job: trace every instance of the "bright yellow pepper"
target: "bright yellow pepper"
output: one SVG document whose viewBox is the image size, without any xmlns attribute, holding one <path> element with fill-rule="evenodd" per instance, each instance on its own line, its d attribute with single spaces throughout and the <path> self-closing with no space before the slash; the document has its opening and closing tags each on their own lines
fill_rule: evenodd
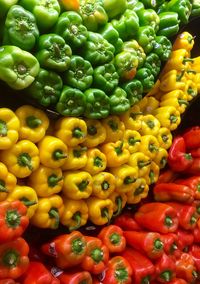
<svg viewBox="0 0 200 284">
<path fill-rule="evenodd" d="M 101 199 L 107 199 L 110 195 L 115 189 L 115 180 L 116 182 L 114 175 L 113 176 L 110 172 L 104 171 L 106 172 L 101 172 L 93 176 L 92 191 L 92 196 L 94 196 Z"/>
<path fill-rule="evenodd" d="M 154 158 L 153 161 L 158 165 L 160 169 L 162 169 L 166 166 L 167 162 L 168 154 L 167 150 L 161 147 L 159 147 L 157 154 Z"/>
<path fill-rule="evenodd" d="M 9 173 L 7 168 L 4 164 L 0 162 L 0 202 L 5 200 L 10 192 L 14 189 L 17 183 L 17 179 L 16 178 L 13 174 Z"/>
<path fill-rule="evenodd" d="M 40 160 L 41 164 L 47 167 L 54 168 L 59 168 L 63 166 L 67 158 L 68 150 L 68 148 L 62 140 L 56 137 L 52 136 L 46 136 L 41 140 L 39 141 L 38 145 Z"/>
<path fill-rule="evenodd" d="M 187 96 L 187 100 L 190 101 L 198 95 L 198 86 L 199 85 L 196 85 L 200 83 L 195 80 L 194 81 L 192 80 L 187 80 L 186 82 L 184 91 Z"/>
<path fill-rule="evenodd" d="M 79 229 L 80 227 L 85 225 L 87 223 L 88 219 L 88 208 L 86 202 L 83 200 L 74 200 L 66 198 L 63 198 L 64 210 L 62 215 L 60 219 L 60 222 L 65 226 L 67 226 L 70 231 Z"/>
<path fill-rule="evenodd" d="M 30 219 L 34 214 L 38 206 L 38 198 L 36 193 L 34 189 L 28 186 L 22 185 L 16 185 L 12 192 L 10 192 L 7 198 L 7 201 L 11 201 L 19 200 L 23 202 L 27 207 L 27 214 Z"/>
<path fill-rule="evenodd" d="M 138 131 L 141 127 L 141 123 L 142 113 L 139 106 L 137 105 L 135 105 L 130 108 L 130 109 L 120 116 L 121 122 L 122 120 L 124 124 L 126 129 L 129 129 Z"/>
<path fill-rule="evenodd" d="M 177 36 L 173 44 L 172 49 L 173 50 L 182 49 L 186 49 L 187 51 L 191 51 L 194 45 L 194 38 L 189 32 L 185 31 L 183 32 L 178 35 Z"/>
<path fill-rule="evenodd" d="M 145 97 L 147 96 L 148 97 L 153 96 L 151 97 L 155 97 L 158 92 L 159 92 L 160 80 L 161 79 L 157 79 L 152 89 L 147 93 Z"/>
<path fill-rule="evenodd" d="M 34 143 L 36 143 L 41 140 L 44 136 L 49 125 L 49 120 L 47 116 L 44 111 L 41 110 L 30 105 L 23 105 L 16 110 L 15 113 L 20 121 L 19 138 L 20 140 L 24 139 L 28 139 Z"/>
<path fill-rule="evenodd" d="M 63 171 L 70 170 L 77 170 L 82 168 L 86 165 L 87 159 L 87 148 L 83 146 L 79 145 L 78 146 L 70 148 L 68 148 L 68 154 L 66 160 L 65 158 L 65 162 L 61 167 Z"/>
<path fill-rule="evenodd" d="M 137 107 L 138 105 L 140 109 L 143 114 L 151 114 L 153 110 L 157 108 L 159 106 L 159 102 L 155 97 L 149 96 L 145 96 L 142 100 L 138 102 Z"/>
<path fill-rule="evenodd" d="M 106 137 L 106 131 L 101 122 L 97 120 L 89 119 L 85 119 L 85 121 L 87 125 L 87 134 L 85 139 L 82 144 L 84 146 L 89 147 L 87 148 L 92 148 L 97 146 L 105 141 Z"/>
<path fill-rule="evenodd" d="M 188 105 L 187 96 L 182 90 L 175 90 L 173 91 L 172 91 L 163 95 L 161 98 L 160 106 L 173 106 L 182 114 L 186 109 Z"/>
<path fill-rule="evenodd" d="M 191 68 L 190 69 L 198 73 L 200 73 L 200 56 L 196 57 L 195 58 L 194 56 L 193 61 L 191 64 Z"/>
<path fill-rule="evenodd" d="M 141 137 L 141 142 L 140 146 L 139 151 L 143 153 L 151 159 L 152 159 L 157 155 L 159 147 L 159 143 L 156 137 L 152 135 L 145 135 Z"/>
<path fill-rule="evenodd" d="M 136 204 L 140 202 L 141 200 L 142 199 L 147 197 L 149 191 L 149 187 L 147 183 L 145 178 L 138 178 L 135 184 L 133 189 L 125 195 L 127 195 L 127 204 Z"/>
<path fill-rule="evenodd" d="M 116 179 L 116 187 L 115 191 L 119 192 L 120 194 L 121 192 L 125 193 L 131 190 L 131 188 L 135 185 L 133 185 L 137 179 L 138 177 L 138 173 L 137 168 L 126 164 L 123 165 L 119 167 L 111 168 L 110 171 L 115 177 Z"/>
<path fill-rule="evenodd" d="M 34 214 L 30 220 L 30 223 L 37 227 L 42 228 L 57 229 L 59 225 L 60 219 L 64 211 L 64 207 L 62 198 L 58 195 L 53 195 L 47 198 L 39 198 L 38 201 L 38 206 Z"/>
<path fill-rule="evenodd" d="M 125 129 L 125 125 L 124 125 L 123 121 L 121 121 L 119 117 L 114 115 L 111 115 L 106 118 L 102 119 L 102 124 L 106 131 L 106 138 L 104 142 L 105 143 L 111 142 L 115 142 L 122 139 L 124 134 Z"/>
<path fill-rule="evenodd" d="M 197 88 L 197 92 L 200 93 L 200 73 L 196 73 L 193 80 L 195 83 Z"/>
<path fill-rule="evenodd" d="M 156 137 L 159 143 L 160 147 L 161 147 L 167 150 L 168 149 L 169 149 L 172 143 L 172 136 L 171 132 L 168 128 L 164 127 L 161 127 L 159 130 L 159 131 Z"/>
<path fill-rule="evenodd" d="M 64 10 L 71 11 L 78 11 L 80 6 L 80 1 L 78 0 L 59 0 L 59 2 L 62 8 L 63 5 Z"/>
<path fill-rule="evenodd" d="M 90 148 L 92 149 L 88 149 L 86 155 L 87 153 L 87 161 L 85 165 L 82 169 L 84 171 L 86 171 L 92 175 L 94 175 L 100 172 L 104 171 L 107 165 L 107 162 L 106 155 L 97 148 Z"/>
<path fill-rule="evenodd" d="M 161 77 L 160 90 L 164 92 L 169 92 L 178 89 L 184 90 L 186 81 L 186 79 L 184 75 L 184 71 L 182 71 L 172 70 L 168 72 Z"/>
<path fill-rule="evenodd" d="M 141 123 L 141 127 L 139 131 L 141 135 L 157 135 L 160 128 L 160 123 L 158 119 L 154 116 L 151 114 L 147 114 L 142 117 Z"/>
<path fill-rule="evenodd" d="M 17 141 L 19 136 L 18 132 L 20 127 L 20 122 L 18 118 L 12 110 L 8 108 L 0 108 L 0 138 L 1 136 L 0 143 L 0 150 L 3 150 L 11 148 Z"/>
<path fill-rule="evenodd" d="M 127 148 L 130 153 L 131 154 L 137 152 L 139 148 L 141 140 L 141 136 L 139 132 L 134 130 L 128 129 L 126 131 L 125 129 L 124 138 L 123 137 L 124 141 L 124 142 L 127 147 Z"/>
<path fill-rule="evenodd" d="M 151 159 L 146 155 L 142 152 L 138 152 L 131 154 L 129 159 L 128 164 L 132 167 L 137 169 L 138 171 L 138 177 L 143 177 L 148 171 L 151 163 Z"/>
<path fill-rule="evenodd" d="M 86 123 L 83 119 L 72 117 L 63 117 L 56 121 L 55 126 L 55 136 L 62 140 L 66 145 L 70 147 L 74 147 L 85 141 L 87 133 L 87 127 Z"/>
<path fill-rule="evenodd" d="M 121 214 L 122 210 L 125 206 L 127 201 L 127 195 L 125 193 L 121 193 L 114 191 L 109 197 L 109 198 L 113 203 L 113 217 L 115 217 Z"/>
<path fill-rule="evenodd" d="M 157 182 L 160 172 L 160 167 L 153 161 L 152 160 L 148 174 L 145 178 L 148 185 L 150 185 Z"/>
<path fill-rule="evenodd" d="M 76 200 L 84 199 L 89 197 L 92 193 L 92 177 L 88 172 L 82 171 L 67 171 L 63 173 L 64 177 L 64 181 L 62 191 L 65 197 L 70 198 Z"/>
<path fill-rule="evenodd" d="M 54 169 L 46 167 L 40 164 L 39 168 L 30 175 L 28 181 L 28 185 L 32 187 L 36 192 L 39 197 L 48 197 L 61 191 L 63 184 L 63 178 L 62 171 L 60 168 Z"/>
<path fill-rule="evenodd" d="M 124 141 L 118 141 L 116 142 L 111 142 L 103 144 L 100 148 L 100 149 L 105 155 L 107 159 L 107 167 L 118 167 L 122 165 L 123 164 L 127 163 L 127 162 L 129 159 L 130 153 L 126 147 Z"/>
<path fill-rule="evenodd" d="M 180 123 L 181 121 L 180 112 L 173 106 L 165 106 L 157 108 L 154 112 L 155 117 L 159 120 L 162 127 L 165 127 L 172 131 L 176 129 Z"/>
<path fill-rule="evenodd" d="M 89 220 L 96 225 L 103 225 L 110 222 L 111 219 L 113 214 L 113 204 L 111 200 L 109 199 L 102 199 L 104 200 L 95 197 L 91 197 L 86 200 L 88 208 L 89 216 Z"/>
<path fill-rule="evenodd" d="M 0 155 L 0 160 L 7 166 L 8 170 L 18 178 L 24 178 L 30 176 L 31 173 L 36 170 L 39 166 L 40 161 L 39 156 L 39 151 L 37 147 L 33 142 L 26 140 L 20 140 L 10 148 L 1 152 Z"/>
</svg>

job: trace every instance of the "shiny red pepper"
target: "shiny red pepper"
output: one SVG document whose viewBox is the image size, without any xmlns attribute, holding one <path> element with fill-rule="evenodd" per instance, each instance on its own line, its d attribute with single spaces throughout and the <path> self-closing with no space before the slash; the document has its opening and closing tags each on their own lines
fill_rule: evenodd
<svg viewBox="0 0 200 284">
<path fill-rule="evenodd" d="M 192 256 L 196 267 L 197 272 L 199 273 L 200 271 L 200 246 L 198 245 L 193 244 L 190 248 L 189 252 Z M 198 280 L 200 280 L 199 278 Z"/>
<path fill-rule="evenodd" d="M 2 279 L 4 280 L 0 280 L 0 284 L 21 284 L 19 282 L 15 282 L 15 280 L 11 279 Z"/>
<path fill-rule="evenodd" d="M 193 205 L 196 209 L 196 212 L 200 218 L 200 200 L 194 200 L 192 204 L 192 207 Z M 198 221 L 197 220 L 197 222 L 198 222 Z"/>
<path fill-rule="evenodd" d="M 167 283 L 173 279 L 174 279 L 176 274 L 175 273 L 175 268 L 176 268 L 174 260 L 171 257 L 164 253 L 155 263 L 155 274 L 156 280 L 160 282 L 161 283 Z"/>
<path fill-rule="evenodd" d="M 196 176 L 200 175 L 200 158 L 193 158 L 193 160 L 191 166 L 187 169 L 188 170 L 184 172 L 187 174 L 194 175 L 198 175 Z"/>
<path fill-rule="evenodd" d="M 188 284 L 184 279 L 176 278 L 171 281 L 167 283 L 169 284 Z"/>
<path fill-rule="evenodd" d="M 178 237 L 176 233 L 170 233 L 166 234 L 162 234 L 160 235 L 161 239 L 161 240 L 163 243 L 164 252 L 169 255 L 173 256 L 177 257 L 175 256 L 180 256 L 180 250 L 178 248 Z"/>
<path fill-rule="evenodd" d="M 192 256 L 188 253 L 185 253 L 183 252 L 180 257 L 176 260 L 176 276 L 177 278 L 181 278 L 187 281 L 187 283 L 195 283 L 196 277 L 197 279 L 197 274 L 194 260 Z"/>
<path fill-rule="evenodd" d="M 138 223 L 135 221 L 133 213 L 122 213 L 121 215 L 116 218 L 115 217 L 114 224 L 120 227 L 124 230 L 131 230 L 138 231 L 142 230 Z"/>
<path fill-rule="evenodd" d="M 188 186 L 190 188 L 194 191 L 194 199 L 200 199 L 200 176 L 192 176 L 192 177 L 181 179 L 176 180 L 175 183 L 176 183 Z"/>
<path fill-rule="evenodd" d="M 200 126 L 194 126 L 188 129 L 184 132 L 183 136 L 185 143 L 187 149 L 191 149 L 200 147 Z"/>
<path fill-rule="evenodd" d="M 60 279 L 60 284 L 79 284 L 83 283 L 88 284 L 92 284 L 92 278 L 90 273 L 86 271 L 82 271 L 74 273 L 66 272 L 64 273 L 59 276 L 58 277 L 59 281 Z"/>
<path fill-rule="evenodd" d="M 156 184 L 163 183 L 170 183 L 172 182 L 177 178 L 178 174 L 169 168 L 170 169 L 167 169 L 161 172 L 157 181 Z"/>
<path fill-rule="evenodd" d="M 196 244 L 200 244 L 200 230 L 199 226 L 197 226 L 193 229 L 192 233 L 194 238 L 194 243 Z"/>
<path fill-rule="evenodd" d="M 200 148 L 194 148 L 196 149 L 191 149 L 190 152 L 193 158 L 200 158 Z"/>
<path fill-rule="evenodd" d="M 176 233 L 178 238 L 178 247 L 181 251 L 188 252 L 189 246 L 191 246 L 193 244 L 194 240 L 194 236 L 192 231 L 187 231 L 179 228 Z"/>
</svg>

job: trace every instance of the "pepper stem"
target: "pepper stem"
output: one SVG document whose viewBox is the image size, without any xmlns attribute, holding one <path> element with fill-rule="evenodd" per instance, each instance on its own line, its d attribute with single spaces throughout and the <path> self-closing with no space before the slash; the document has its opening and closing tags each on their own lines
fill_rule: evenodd
<svg viewBox="0 0 200 284">
<path fill-rule="evenodd" d="M 142 115 L 144 113 L 142 112 L 131 112 L 130 115 L 130 117 L 134 119 L 135 120 L 136 119 L 138 115 Z"/>
<path fill-rule="evenodd" d="M 100 263 L 98 262 L 102 261 L 103 257 L 103 252 L 100 248 L 96 247 L 98 248 L 93 249 L 91 253 L 91 257 L 94 261 L 96 263 Z"/>
<path fill-rule="evenodd" d="M 78 128 L 74 128 L 72 134 L 73 137 L 78 138 L 79 138 L 83 137 L 83 133 L 80 128 L 76 127 Z"/>
<path fill-rule="evenodd" d="M 124 179 L 123 183 L 126 184 L 130 184 L 135 182 L 137 180 L 134 178 L 130 178 L 132 177 L 128 176 Z"/>
<path fill-rule="evenodd" d="M 97 129 L 94 125 L 90 125 L 89 127 L 88 125 L 87 132 L 88 134 L 92 136 L 96 135 L 97 133 Z"/>
<path fill-rule="evenodd" d="M 181 99 L 178 99 L 179 106 L 180 105 L 182 105 L 183 104 L 187 106 L 188 105 L 190 104 L 185 100 Z"/>
<path fill-rule="evenodd" d="M 123 141 L 122 141 L 119 146 L 120 147 L 115 147 L 115 150 L 117 154 L 118 155 L 122 154 L 123 143 L 124 145 Z"/>
<path fill-rule="evenodd" d="M 58 160 L 63 159 L 67 157 L 67 155 L 66 155 L 60 150 L 56 150 L 52 153 L 54 154 L 52 155 L 54 160 Z"/>
<path fill-rule="evenodd" d="M 103 181 L 103 183 L 101 185 L 102 190 L 106 190 L 105 191 L 109 189 L 110 186 L 108 182 L 107 181 Z"/>
<path fill-rule="evenodd" d="M 177 121 L 177 116 L 173 115 L 172 116 L 171 114 L 169 119 L 171 123 L 176 123 Z"/>
<path fill-rule="evenodd" d="M 182 78 L 185 72 L 185 70 L 182 70 L 180 74 L 176 76 L 176 81 L 180 81 Z"/>
<path fill-rule="evenodd" d="M 31 201 L 25 197 L 21 198 L 20 201 L 22 201 L 24 205 L 28 207 L 34 205 L 38 203 L 35 201 Z"/>
<path fill-rule="evenodd" d="M 170 281 L 172 276 L 171 271 L 165 271 L 160 274 L 160 278 L 164 279 L 166 281 L 164 282 L 169 282 Z"/>
<path fill-rule="evenodd" d="M 121 236 L 117 233 L 112 233 L 109 238 L 111 243 L 115 245 L 120 244 L 121 240 Z"/>
<path fill-rule="evenodd" d="M 12 228 L 16 228 L 20 225 L 21 217 L 18 211 L 16 210 L 8 210 L 6 213 L 5 219 L 8 226 L 8 227 Z"/>
<path fill-rule="evenodd" d="M 64 178 L 63 177 L 59 177 L 54 174 L 53 174 L 49 176 L 48 179 L 48 186 L 51 187 L 55 187 L 58 183 L 60 181 Z"/>
<path fill-rule="evenodd" d="M 23 167 L 28 167 L 28 168 L 31 172 L 33 169 L 32 165 L 31 164 L 31 156 L 27 153 L 21 153 L 18 157 L 18 164 Z"/>
<path fill-rule="evenodd" d="M 138 142 L 142 142 L 141 141 L 140 139 L 134 139 L 134 137 L 130 137 L 128 140 L 128 144 L 130 145 L 134 145 Z"/>
<path fill-rule="evenodd" d="M 106 207 L 102 209 L 101 213 L 102 217 L 107 219 L 108 220 L 107 224 L 110 224 L 111 219 L 109 215 L 108 208 L 107 209 Z"/>
<path fill-rule="evenodd" d="M 82 182 L 77 185 L 80 191 L 84 191 L 87 187 L 89 183 L 87 180 L 83 180 Z"/>
<path fill-rule="evenodd" d="M 154 242 L 154 248 L 157 250 L 162 250 L 163 248 L 163 244 L 161 240 L 160 239 L 156 239 Z"/>
<path fill-rule="evenodd" d="M 73 216 L 72 218 L 76 223 L 76 225 L 75 226 L 71 226 L 69 227 L 69 231 L 78 230 L 76 229 L 80 228 L 81 224 L 81 213 L 80 212 L 76 212 Z"/>
<path fill-rule="evenodd" d="M 195 224 L 197 221 L 197 219 L 193 214 L 190 220 L 190 224 Z"/>
<path fill-rule="evenodd" d="M 5 266 L 10 267 L 16 267 L 19 259 L 19 254 L 16 250 L 12 249 L 11 249 L 7 251 L 6 251 L 4 255 L 3 256 L 2 261 Z"/>
<path fill-rule="evenodd" d="M 151 160 L 147 161 L 141 161 L 143 160 L 139 161 L 138 162 L 137 164 L 140 169 L 151 164 Z"/>
<path fill-rule="evenodd" d="M 122 200 L 121 196 L 119 196 L 115 199 L 115 203 L 117 206 L 116 214 L 115 212 L 113 215 L 115 217 L 121 214 L 122 208 Z"/>
<path fill-rule="evenodd" d="M 143 278 L 141 282 L 141 284 L 150 284 L 149 276 L 147 276 Z"/>
<path fill-rule="evenodd" d="M 140 185 L 139 188 L 138 186 L 134 192 L 134 196 L 136 196 L 142 193 L 143 193 L 145 186 L 144 185 Z"/>
<path fill-rule="evenodd" d="M 126 282 L 127 277 L 128 279 L 128 273 L 126 268 L 125 267 L 123 268 L 116 269 L 115 274 L 116 278 L 118 279 L 119 283 L 123 283 L 124 281 Z"/>
<path fill-rule="evenodd" d="M 171 217 L 170 216 L 166 216 L 165 219 L 165 224 L 167 227 L 171 227 L 173 225 L 173 221 Z"/>
<path fill-rule="evenodd" d="M 97 157 L 94 158 L 94 166 L 98 167 L 102 167 L 103 166 L 102 159 L 101 158 L 97 156 Z"/>
<path fill-rule="evenodd" d="M 184 58 L 182 62 L 183 64 L 187 62 L 191 62 L 195 61 L 191 58 Z"/>
<path fill-rule="evenodd" d="M 85 242 L 79 237 L 75 239 L 72 241 L 72 251 L 75 253 L 73 254 L 78 254 L 78 255 L 82 254 L 85 249 Z"/>
<path fill-rule="evenodd" d="M 0 120 L 0 137 L 5 137 L 6 136 L 8 131 L 6 122 L 2 120 Z"/>
<path fill-rule="evenodd" d="M 32 129 L 36 128 L 42 124 L 42 121 L 36 117 L 34 116 L 28 116 L 26 119 L 26 124 L 27 124 L 29 128 L 34 128 Z"/>
<path fill-rule="evenodd" d="M 59 225 L 59 219 L 60 221 L 58 209 L 56 208 L 52 208 L 48 213 L 50 217 L 50 218 L 54 218 L 55 220 L 54 228 L 57 229 Z"/>
<path fill-rule="evenodd" d="M 2 180 L 0 180 L 0 194 L 2 192 L 7 193 L 10 192 L 6 189 L 5 185 L 5 182 Z"/>
<path fill-rule="evenodd" d="M 108 124 L 113 131 L 117 131 L 118 129 L 118 123 L 113 120 L 109 120 L 108 123 Z"/>
</svg>

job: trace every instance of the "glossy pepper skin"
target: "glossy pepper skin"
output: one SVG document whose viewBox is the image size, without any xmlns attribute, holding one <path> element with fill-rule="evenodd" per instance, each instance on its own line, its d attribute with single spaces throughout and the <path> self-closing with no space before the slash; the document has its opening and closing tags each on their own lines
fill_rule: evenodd
<svg viewBox="0 0 200 284">
<path fill-rule="evenodd" d="M 184 90 L 186 86 L 184 85 L 186 84 L 185 82 L 184 73 L 181 71 L 176 70 L 173 70 L 169 71 L 162 76 L 161 75 L 161 80 L 160 84 L 159 89 L 164 92 L 169 92 L 178 89 Z"/>
<path fill-rule="evenodd" d="M 172 258 L 165 253 L 161 256 L 161 258 L 156 261 L 155 266 L 155 272 L 156 280 L 160 281 L 158 282 L 161 283 L 166 283 L 174 279 L 176 275 L 175 271 L 176 267 L 175 262 Z"/>
<path fill-rule="evenodd" d="M 167 150 L 169 149 L 172 143 L 172 135 L 169 129 L 165 127 L 160 127 L 160 130 L 159 128 L 158 132 L 157 136 L 156 136 L 160 146 L 161 147 Z"/>
<path fill-rule="evenodd" d="M 138 68 L 141 68 L 142 67 L 146 57 L 146 55 L 143 49 L 138 43 L 137 41 L 133 39 L 134 40 L 130 40 L 123 43 L 123 50 L 126 50 L 130 52 L 136 52 L 138 60 Z"/>
<path fill-rule="evenodd" d="M 153 46 L 155 39 L 155 32 L 153 28 L 154 27 L 148 26 L 140 26 L 136 35 L 136 39 L 141 47 L 142 47 L 145 53 L 147 54 L 151 52 L 153 48 Z"/>
<path fill-rule="evenodd" d="M 39 37 L 39 32 L 34 15 L 22 7 L 18 5 L 13 5 L 9 10 L 6 17 L 5 24 L 3 42 L 4 45 L 13 45 L 17 46 L 22 49 L 27 51 L 32 50 L 36 43 Z"/>
<path fill-rule="evenodd" d="M 82 168 L 86 165 L 87 159 L 87 155 L 86 153 L 87 149 L 88 148 L 81 145 L 78 145 L 74 147 L 69 147 L 68 150 L 68 155 L 66 160 L 63 166 L 61 167 L 63 171 L 68 170 L 77 170 Z"/>
<path fill-rule="evenodd" d="M 153 51 L 155 53 L 158 55 L 161 61 L 167 61 L 169 58 L 172 50 L 172 46 L 171 41 L 165 36 L 163 36 L 159 35 L 161 36 L 156 36 L 155 39 Z"/>
<path fill-rule="evenodd" d="M 132 154 L 138 151 L 139 149 L 140 144 L 141 140 L 141 136 L 139 132 L 134 130 L 128 129 L 126 129 L 124 135 L 124 140 L 127 145 L 128 149 L 130 153 L 131 154 Z"/>
<path fill-rule="evenodd" d="M 92 186 L 92 196 L 99 197 L 97 198 L 105 199 L 110 198 L 110 195 L 114 192 L 115 188 L 115 177 L 111 173 L 106 171 L 102 171 L 102 172 L 96 174 L 92 176 L 92 181 L 93 179 Z"/>
<path fill-rule="evenodd" d="M 127 93 L 127 97 L 130 103 L 130 106 L 132 106 L 136 104 L 142 99 L 143 91 L 143 86 L 141 82 L 141 81 L 138 80 L 134 78 L 134 79 L 128 82 L 123 84 L 122 87 L 125 91 Z"/>
<path fill-rule="evenodd" d="M 199 137 L 200 139 L 200 127 L 198 126 L 194 126 L 186 130 L 183 134 L 183 136 L 185 143 L 187 149 L 199 148 L 200 146 Z"/>
<path fill-rule="evenodd" d="M 128 163 L 131 167 L 135 167 L 138 168 L 138 177 L 144 177 L 147 173 L 149 170 L 151 162 L 150 158 L 145 154 L 141 152 L 137 152 L 132 154 L 131 154 L 129 158 Z"/>
<path fill-rule="evenodd" d="M 181 121 L 180 116 L 180 112 L 173 106 L 165 106 L 157 108 L 153 111 L 153 115 L 159 120 L 162 127 L 166 127 L 170 129 L 171 131 L 176 129 L 180 123 Z"/>
<path fill-rule="evenodd" d="M 78 284 L 82 282 L 83 283 L 91 284 L 93 283 L 91 275 L 88 271 L 80 271 L 82 272 L 68 273 L 70 272 L 64 273 L 62 273 L 58 278 L 60 282 L 58 283 L 63 284 L 67 283 L 70 284 Z"/>
<path fill-rule="evenodd" d="M 163 95 L 162 95 L 160 104 L 161 108 L 163 106 L 171 105 L 177 108 L 178 111 L 182 114 L 186 109 L 189 104 L 188 102 L 187 95 L 181 90 L 176 90 L 172 91 Z"/>
<path fill-rule="evenodd" d="M 163 243 L 163 247 L 165 254 L 167 254 L 169 256 L 178 256 L 180 255 L 180 251 L 178 247 L 178 237 L 176 233 L 169 233 L 165 234 L 161 234 L 160 238 Z"/>
<path fill-rule="evenodd" d="M 65 0 L 60 0 L 59 3 L 61 7 L 61 12 L 63 9 L 69 11 L 67 10 L 72 11 L 78 11 L 80 5 L 79 0 L 74 0 L 76 1 L 70 0 L 71 1 Z"/>
<path fill-rule="evenodd" d="M 113 115 L 109 115 L 108 117 L 102 120 L 101 119 L 102 124 L 106 131 L 106 138 L 104 141 L 104 143 L 111 142 L 116 142 L 121 139 L 122 139 L 124 135 L 125 127 L 124 123 L 120 120 L 118 116 Z"/>
<path fill-rule="evenodd" d="M 167 11 L 169 12 L 163 12 L 159 13 L 160 22 L 159 25 L 159 29 L 157 33 L 158 36 L 165 36 L 168 38 L 169 38 L 177 34 L 179 29 L 179 22 L 178 13 L 174 12 L 170 11 L 172 12 Z"/>
<path fill-rule="evenodd" d="M 150 91 L 154 84 L 154 77 L 152 73 L 151 74 L 151 70 L 145 67 L 138 69 L 135 77 L 137 79 L 142 83 L 143 87 L 143 92 L 146 93 Z"/>
<path fill-rule="evenodd" d="M 145 60 L 144 67 L 144 68 L 148 68 L 150 70 L 154 77 L 157 77 L 160 71 L 161 63 L 161 61 L 158 55 L 157 54 L 152 52 L 153 53 L 148 54 Z"/>
<path fill-rule="evenodd" d="M 130 102 L 128 98 L 127 99 L 127 94 L 122 88 L 118 87 L 114 90 L 114 91 L 109 98 L 110 104 L 110 114 L 115 115 L 119 115 L 127 111 L 130 107 Z"/>
<path fill-rule="evenodd" d="M 141 26 L 152 26 L 156 33 L 158 31 L 159 27 L 160 18 L 159 17 L 155 10 L 151 9 L 142 9 L 138 11 L 137 14 L 139 18 L 140 27 Z"/>
<path fill-rule="evenodd" d="M 120 3 L 115 0 L 103 0 L 103 6 L 107 14 L 109 19 L 116 18 L 114 17 L 118 16 L 124 12 L 126 8 L 126 4 L 127 4 L 126 0 L 119 1 L 121 2 Z"/>
<path fill-rule="evenodd" d="M 193 18 L 191 17 L 196 17 L 200 15 L 200 8 L 199 1 L 198 0 L 194 0 L 192 3 L 192 7 L 190 17 Z"/>
<path fill-rule="evenodd" d="M 17 4 L 18 0 L 12 0 L 8 2 L 7 0 L 2 0 L 1 3 L 1 7 L 0 18 L 4 18 L 7 12 L 13 5 Z"/>
<path fill-rule="evenodd" d="M 130 204 L 135 204 L 140 202 L 141 200 L 142 199 L 147 197 L 149 191 L 149 187 L 146 180 L 146 177 L 139 177 L 133 185 L 131 191 L 127 192 L 127 203 Z"/>
<path fill-rule="evenodd" d="M 97 148 L 92 148 L 94 149 L 88 149 L 87 152 L 87 161 L 85 165 L 82 169 L 82 170 L 87 172 L 93 175 L 97 174 L 105 170 L 107 165 L 107 160 L 105 154 L 102 152 Z"/>
<path fill-rule="evenodd" d="M 179 179 L 175 181 L 176 183 L 185 185 L 187 186 L 194 191 L 194 199 L 195 199 L 199 200 L 200 198 L 200 177 L 198 176 L 191 176 L 193 177 L 189 177 L 184 179 Z"/>
<path fill-rule="evenodd" d="M 186 253 L 183 252 L 180 256 L 176 261 L 176 277 L 184 279 L 188 283 L 194 282 L 196 280 L 197 276 L 194 259 L 193 258 L 190 254 Z"/>
<path fill-rule="evenodd" d="M 167 3 L 167 7 L 168 11 L 176 12 L 177 13 L 181 24 L 187 24 L 189 19 L 190 13 L 191 13 L 192 3 L 190 1 L 186 0 L 176 1 L 178 0 L 172 0 Z"/>
<path fill-rule="evenodd" d="M 125 81 L 133 79 L 135 76 L 138 63 L 137 55 L 135 51 L 131 52 L 126 50 L 119 53 L 115 56 L 114 61 L 115 67 L 119 75 L 119 77 L 121 81 Z"/>
<path fill-rule="evenodd" d="M 85 121 L 87 125 L 87 134 L 84 141 L 83 141 L 82 145 L 88 148 L 96 147 L 98 145 L 104 142 L 106 138 L 106 131 L 104 127 L 101 122 L 101 121 L 93 119 L 87 119 L 86 117 Z"/>
<path fill-rule="evenodd" d="M 5 46 L 1 47 L 0 52 L 0 79 L 4 81 L 6 83 L 13 89 L 20 90 L 24 89 L 31 85 L 37 75 L 39 71 L 39 65 L 38 61 L 35 56 L 34 56 L 30 53 L 19 48 L 20 47 L 13 46 L 7 45 L 9 46 Z"/>
<path fill-rule="evenodd" d="M 7 168 L 4 164 L 0 162 L 0 202 L 5 200 L 7 197 L 9 193 L 13 191 L 17 183 L 17 179 L 13 174 L 9 173 Z"/>
<path fill-rule="evenodd" d="M 98 31 L 103 37 L 105 39 L 115 47 L 115 51 L 116 53 L 116 49 L 119 39 L 119 34 L 117 30 L 115 29 L 111 23 L 108 23 L 105 25 Z"/>
<path fill-rule="evenodd" d="M 120 193 L 116 191 L 115 191 L 109 195 L 109 200 L 110 198 L 113 203 L 113 217 L 116 217 L 120 215 L 122 211 L 122 210 L 125 206 L 127 201 L 127 197 L 125 193 Z"/>
<path fill-rule="evenodd" d="M 91 197 L 86 200 L 88 208 L 89 214 L 89 220 L 95 224 L 96 225 L 103 225 L 110 222 L 111 218 L 113 214 L 113 204 L 111 200 L 109 199 L 102 199 L 94 197 Z"/>
<path fill-rule="evenodd" d="M 132 214 L 129 212 L 123 212 L 121 215 L 117 216 L 114 220 L 114 224 L 118 226 L 124 231 L 139 231 L 143 230 L 141 228 L 135 220 L 133 214 Z"/>
<path fill-rule="evenodd" d="M 156 155 L 158 152 L 159 144 L 156 138 L 152 135 L 144 135 L 141 137 L 141 141 L 139 151 L 142 152 L 151 159 L 154 159 Z"/>
<path fill-rule="evenodd" d="M 194 240 L 193 231 L 185 230 L 180 228 L 177 230 L 178 242 L 178 247 L 181 251 L 188 252 L 189 246 L 190 248 L 192 244 L 193 246 Z"/>
<path fill-rule="evenodd" d="M 187 50 L 187 51 L 191 51 L 194 45 L 194 37 L 189 32 L 185 31 L 181 33 L 177 36 L 177 37 L 173 44 L 172 50 L 182 49 L 183 48 Z"/>
</svg>

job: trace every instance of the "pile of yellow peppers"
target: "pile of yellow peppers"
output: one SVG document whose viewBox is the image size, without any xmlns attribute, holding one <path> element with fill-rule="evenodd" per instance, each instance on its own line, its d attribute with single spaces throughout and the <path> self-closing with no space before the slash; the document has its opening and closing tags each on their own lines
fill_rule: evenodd
<svg viewBox="0 0 200 284">
<path fill-rule="evenodd" d="M 172 140 L 171 132 L 177 128 L 181 120 L 181 115 L 185 110 L 188 104 L 198 93 L 200 89 L 199 81 L 200 71 L 200 57 L 191 59 L 190 54 L 194 41 L 191 35 L 185 32 L 177 38 L 170 58 L 163 70 L 159 79 L 150 93 L 128 111 L 119 117 L 113 115 L 101 120 L 84 119 L 72 117 L 63 117 L 56 120 L 50 120 L 44 111 L 29 105 L 23 105 L 14 111 L 7 108 L 0 108 L 0 201 L 21 199 L 28 208 L 28 215 L 30 219 L 30 223 L 38 227 L 56 229 L 60 223 L 70 230 L 74 230 L 86 224 L 88 220 L 97 225 L 103 225 L 109 222 L 112 217 L 118 215 L 126 204 L 135 204 L 148 195 L 149 186 L 157 181 L 160 169 L 165 167 L 168 155 L 167 150 L 171 146 Z"/>
</svg>

